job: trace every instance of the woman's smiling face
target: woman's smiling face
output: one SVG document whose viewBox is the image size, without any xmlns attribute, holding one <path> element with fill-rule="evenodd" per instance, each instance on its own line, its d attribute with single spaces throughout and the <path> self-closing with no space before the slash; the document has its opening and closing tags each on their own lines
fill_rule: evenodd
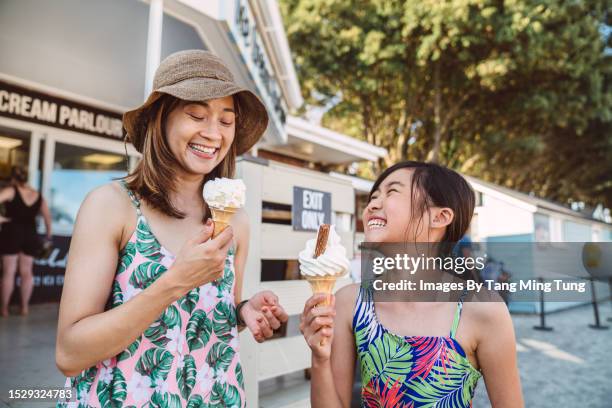
<svg viewBox="0 0 612 408">
<path fill-rule="evenodd" d="M 446 227 L 452 219 L 452 211 L 448 208 L 428 207 L 424 212 L 419 204 L 424 198 L 419 191 L 412 192 L 412 181 L 414 170 L 404 167 L 389 174 L 372 194 L 369 202 L 363 213 L 364 230 L 366 242 L 435 242 L 442 239 Z"/>
<path fill-rule="evenodd" d="M 224 158 L 230 149 L 234 140 L 236 125 L 236 115 L 233 96 L 226 97 L 200 102 L 181 101 L 168 116 L 165 127 L 166 138 L 170 149 L 176 159 L 187 173 L 203 175 L 210 173 Z"/>
</svg>

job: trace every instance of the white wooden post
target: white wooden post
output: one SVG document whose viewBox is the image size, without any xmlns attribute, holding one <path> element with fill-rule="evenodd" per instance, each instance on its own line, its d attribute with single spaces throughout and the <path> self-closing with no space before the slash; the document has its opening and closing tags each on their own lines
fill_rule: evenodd
<svg viewBox="0 0 612 408">
<path fill-rule="evenodd" d="M 243 283 L 242 298 L 247 299 L 258 291 L 261 277 L 261 259 L 260 254 L 262 206 L 263 171 L 261 165 L 245 161 L 240 161 L 237 166 L 237 177 L 242 178 L 247 187 L 247 194 L 245 206 L 250 222 L 250 234 L 249 251 L 244 274 Z M 240 356 L 243 368 L 247 406 L 252 407 L 258 407 L 258 345 L 248 330 L 244 330 L 240 336 Z"/>
<path fill-rule="evenodd" d="M 163 0 L 151 0 L 150 4 L 148 25 L 147 48 L 146 59 L 144 97 L 146 100 L 152 89 L 154 76 L 161 59 L 162 34 L 163 16 Z"/>
</svg>

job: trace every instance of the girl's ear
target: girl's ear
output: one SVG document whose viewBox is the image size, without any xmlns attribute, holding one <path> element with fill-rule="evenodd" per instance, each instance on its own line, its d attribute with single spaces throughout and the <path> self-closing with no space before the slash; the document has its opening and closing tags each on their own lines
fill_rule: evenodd
<svg viewBox="0 0 612 408">
<path fill-rule="evenodd" d="M 432 228 L 442 228 L 448 226 L 454 219 L 454 213 L 452 209 L 445 207 L 439 207 L 432 210 L 432 216 L 430 222 Z"/>
</svg>

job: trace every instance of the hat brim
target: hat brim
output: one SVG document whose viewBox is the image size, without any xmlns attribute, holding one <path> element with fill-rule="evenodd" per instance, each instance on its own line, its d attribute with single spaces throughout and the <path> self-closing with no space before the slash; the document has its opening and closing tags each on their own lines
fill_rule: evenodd
<svg viewBox="0 0 612 408">
<path fill-rule="evenodd" d="M 141 152 L 144 144 L 144 130 L 146 125 L 142 114 L 156 101 L 164 94 L 167 94 L 186 101 L 203 101 L 237 95 L 240 100 L 240 107 L 236 121 L 235 143 L 238 155 L 245 153 L 253 147 L 265 132 L 269 120 L 267 111 L 264 105 L 258 97 L 248 89 L 240 87 L 232 83 L 212 78 L 197 77 L 178 82 L 155 90 L 147 99 L 144 104 L 123 114 L 123 125 L 129 139 L 134 145 L 137 151 Z"/>
</svg>

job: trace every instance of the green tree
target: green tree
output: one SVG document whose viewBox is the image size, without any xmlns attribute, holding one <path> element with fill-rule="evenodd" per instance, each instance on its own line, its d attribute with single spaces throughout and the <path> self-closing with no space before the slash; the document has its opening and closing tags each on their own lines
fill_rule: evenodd
<svg viewBox="0 0 612 408">
<path fill-rule="evenodd" d="M 612 207 L 611 165 L 612 149 L 610 126 L 612 119 L 611 59 L 609 30 L 604 30 L 610 19 L 609 0 L 576 1 L 558 0 L 523 1 L 515 0 L 377 0 L 361 1 L 339 0 L 281 0 L 281 6 L 303 93 L 308 104 L 320 105 L 339 100 L 323 117 L 323 125 L 389 149 L 389 156 L 371 171 L 405 158 L 439 162 L 489 181 L 557 200 L 579 199 L 592 203 L 603 201 Z"/>
</svg>

